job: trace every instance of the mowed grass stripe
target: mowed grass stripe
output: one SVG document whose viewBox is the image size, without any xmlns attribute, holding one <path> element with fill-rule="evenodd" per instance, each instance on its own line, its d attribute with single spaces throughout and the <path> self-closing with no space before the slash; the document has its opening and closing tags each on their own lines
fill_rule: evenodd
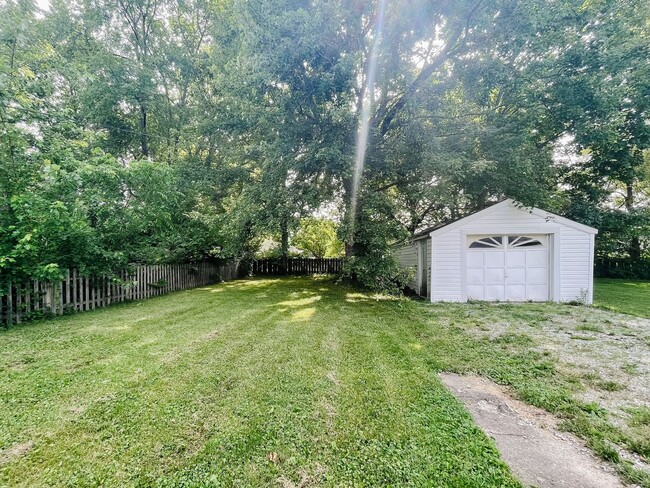
<svg viewBox="0 0 650 488">
<path fill-rule="evenodd" d="M 82 481 L 84 472 L 96 472 L 106 466 L 115 468 L 106 476 L 133 477 L 134 473 L 123 473 L 122 459 L 140 458 L 136 473 L 136 477 L 147 462 L 147 453 L 156 451 L 155 446 L 149 445 L 150 441 L 162 448 L 176 453 L 171 464 L 161 466 L 168 470 L 178 465 L 184 453 L 193 451 L 186 438 L 195 438 L 201 416 L 220 419 L 221 423 L 244 405 L 248 408 L 244 415 L 250 418 L 253 413 L 251 398 L 264 399 L 254 388 L 258 385 L 272 385 L 273 368 L 259 359 L 265 349 L 260 344 L 276 351 L 290 342 L 274 325 L 278 320 L 278 312 L 257 309 L 255 314 L 244 313 L 240 320 L 207 341 L 178 337 L 176 342 L 181 343 L 186 339 L 193 347 L 181 352 L 179 357 L 167 364 L 157 365 L 151 357 L 143 360 L 151 367 L 135 381 L 128 382 L 116 397 L 106 399 L 84 414 L 77 429 L 64 428 L 66 438 L 73 442 L 89 430 L 98 429 L 109 423 L 119 425 L 119 432 L 111 432 L 109 443 L 104 442 L 96 446 L 84 446 L 104 454 L 94 465 L 85 467 L 77 478 Z M 114 439 L 123 438 L 125 434 L 141 439 L 135 450 L 113 443 Z M 188 437 L 174 433 L 174 439 L 165 442 L 164 433 L 189 426 Z M 194 421 L 182 417 L 191 411 Z M 45 452 L 43 458 L 47 459 L 52 453 Z M 204 314 L 197 314 L 197 318 L 205 319 Z M 56 448 L 60 448 L 62 443 L 56 442 Z M 260 375 L 269 377 L 261 381 Z M 202 413 L 199 405 L 206 407 Z M 222 384 L 227 389 L 224 395 Z M 312 341 L 301 341 L 308 345 Z M 158 458 L 151 461 L 156 465 Z"/>
<path fill-rule="evenodd" d="M 326 419 L 319 403 L 326 390 L 327 365 L 318 347 L 325 339 L 326 328 L 305 324 L 300 313 L 304 308 L 304 298 L 282 299 L 282 294 L 276 298 L 282 301 L 266 306 L 277 310 L 270 313 L 282 315 L 283 321 L 274 317 L 264 324 L 270 334 L 264 341 L 255 340 L 251 345 L 257 353 L 235 370 L 241 373 L 239 380 L 246 387 L 238 389 L 237 395 L 229 396 L 227 404 L 231 406 L 226 413 L 239 422 L 239 429 L 231 430 L 217 429 L 202 452 L 188 463 L 188 467 L 163 484 L 175 486 L 185 483 L 193 484 L 199 482 L 215 483 L 229 479 L 246 479 L 250 485 L 270 484 L 281 480 L 298 482 L 306 476 L 318 476 L 323 467 L 312 460 L 317 456 Z"/>
<path fill-rule="evenodd" d="M 326 280 L 298 279 L 240 281 L 173 294 L 150 300 L 13 329 L 6 334 L 12 341 L 3 350 L 11 357 L 3 364 L 12 371 L 0 380 L 3 395 L 0 410 L 3 450 L 23 444 L 26 451 L 0 462 L 0 483 L 22 486 L 105 485 L 169 486 L 372 485 L 516 486 L 489 440 L 475 427 L 460 405 L 442 388 L 431 365 L 437 352 L 420 339 L 427 324 L 416 317 L 422 306 L 404 301 L 378 301 Z M 10 412 L 17 404 L 28 407 L 22 415 L 12 416 Z M 30 354 L 34 361 L 21 361 Z"/>
<path fill-rule="evenodd" d="M 60 329 L 60 341 L 70 344 L 64 350 L 55 342 L 49 354 L 43 360 L 35 359 L 22 370 L 14 371 L 15 379 L 10 376 L 6 384 L 12 388 L 2 390 L 11 406 L 12 400 L 18 399 L 20 408 L 13 408 L 9 414 L 37 420 L 40 425 L 51 423 L 56 428 L 64 419 L 77 417 L 78 411 L 97 401 L 109 399 L 124 387 L 136 388 L 140 375 L 145 381 L 149 376 L 165 369 L 155 358 L 148 355 L 146 349 L 156 347 L 168 354 L 175 354 L 177 349 L 187 346 L 193 339 L 213 329 L 213 320 L 205 320 L 205 313 L 216 314 L 213 301 L 199 302 L 205 309 L 198 308 L 196 299 L 186 292 L 180 292 L 174 297 L 187 302 L 185 315 L 191 314 L 196 320 L 190 322 L 178 321 L 179 313 L 172 307 L 167 307 L 169 314 L 164 314 L 165 304 L 161 298 L 129 305 L 134 308 L 130 322 L 123 315 L 123 311 L 111 321 L 110 310 L 103 309 L 93 321 L 83 314 L 67 318 L 72 324 L 65 324 L 66 319 L 52 321 L 41 324 L 44 329 Z M 217 326 L 223 328 L 229 324 L 236 328 L 235 336 L 243 331 L 237 322 L 216 321 Z M 92 339 L 80 343 L 74 339 L 83 335 L 90 327 Z M 40 331 L 32 326 L 25 331 L 37 336 L 31 341 L 38 342 Z M 46 345 L 50 344 L 51 330 L 44 330 L 42 334 Z M 57 403 L 50 406 L 52 395 L 56 395 Z M 5 436 L 11 433 L 11 429 L 2 427 Z M 193 313 L 189 310 L 191 301 L 195 303 Z M 101 333 L 94 330 L 103 328 L 94 324 L 105 325 Z M 0 416 L 0 426 L 4 420 L 7 416 Z M 14 435 L 26 434 L 22 429 Z M 240 320 L 244 320 L 247 315 L 244 311 Z M 26 346 L 34 350 L 29 341 Z"/>
<path fill-rule="evenodd" d="M 413 354 L 420 349 L 413 332 L 419 328 L 417 321 L 402 323 L 404 310 L 395 311 L 395 303 L 362 301 L 358 313 L 367 319 L 363 327 L 348 326 L 343 329 L 344 356 L 347 360 L 342 364 L 340 401 L 337 406 L 337 440 L 331 456 L 337 460 L 335 477 L 330 481 L 351 485 L 367 483 L 373 486 L 392 484 L 404 486 L 520 486 L 512 478 L 504 465 L 496 460 L 498 456 L 494 447 L 473 424 L 470 418 L 455 400 L 443 388 L 424 360 Z M 407 309 L 412 304 L 404 303 Z"/>
</svg>

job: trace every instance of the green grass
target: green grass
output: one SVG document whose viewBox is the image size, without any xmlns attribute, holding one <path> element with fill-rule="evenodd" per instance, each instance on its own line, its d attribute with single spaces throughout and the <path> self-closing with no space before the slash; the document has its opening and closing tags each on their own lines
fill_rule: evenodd
<svg viewBox="0 0 650 488">
<path fill-rule="evenodd" d="M 492 442 L 479 431 L 463 408 L 440 384 L 431 363 L 431 346 L 417 337 L 428 332 L 421 322 L 409 323 L 409 316 L 419 306 L 406 301 L 376 301 L 329 281 L 304 279 L 242 281 L 173 294 L 145 301 L 14 328 L 0 336 L 0 449 L 0 485 L 45 486 L 149 485 L 168 486 L 232 485 L 259 486 L 280 483 L 335 485 L 364 485 L 519 486 L 500 459 Z"/>
<path fill-rule="evenodd" d="M 467 330 L 497 320 L 533 318 L 541 322 L 553 314 L 577 314 L 590 309 L 549 304 L 443 305 L 376 297 L 334 284 L 329 279 L 291 278 L 241 281 L 177 293 L 144 301 L 16 327 L 0 335 L 0 485 L 33 486 L 266 486 L 270 485 L 329 486 L 518 486 L 490 440 L 474 424 L 465 409 L 440 385 L 438 371 L 474 372 L 511 386 L 520 398 L 562 416 L 568 428 L 584 437 L 604 459 L 613 456 L 607 448 L 611 442 L 624 443 L 618 431 L 607 424 L 603 410 L 574 400 L 572 394 L 583 381 L 556 370 L 552 357 L 532 351 L 528 335 L 505 334 L 492 340 L 473 337 Z M 630 478 L 650 487 L 644 475 L 615 459 Z"/>
<path fill-rule="evenodd" d="M 646 281 L 639 281 L 616 279 L 601 279 L 595 279 L 594 296 L 594 304 L 602 308 L 646 318 L 650 318 L 650 282 Z"/>
</svg>

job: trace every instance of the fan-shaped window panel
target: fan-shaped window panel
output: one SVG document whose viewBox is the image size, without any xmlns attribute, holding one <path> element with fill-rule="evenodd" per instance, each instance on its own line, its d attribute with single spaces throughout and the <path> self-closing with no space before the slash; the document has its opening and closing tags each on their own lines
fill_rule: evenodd
<svg viewBox="0 0 650 488">
<path fill-rule="evenodd" d="M 502 236 L 492 236 L 490 237 L 486 237 L 474 240 L 470 243 L 469 248 L 475 249 L 476 248 L 482 248 L 486 249 L 495 248 L 503 248 L 503 243 Z"/>
<path fill-rule="evenodd" d="M 508 236 L 508 246 L 512 248 L 527 247 L 543 247 L 543 243 L 539 239 L 525 236 Z"/>
</svg>

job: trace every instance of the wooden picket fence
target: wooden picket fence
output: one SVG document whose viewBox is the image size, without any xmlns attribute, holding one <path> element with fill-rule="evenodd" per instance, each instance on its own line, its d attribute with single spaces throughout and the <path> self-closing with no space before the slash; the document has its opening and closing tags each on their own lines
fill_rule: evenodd
<svg viewBox="0 0 650 488">
<path fill-rule="evenodd" d="M 285 259 L 266 259 L 253 261 L 251 271 L 253 275 L 298 275 L 321 274 L 336 274 L 341 272 L 343 261 L 341 258 L 287 258 Z"/>
<path fill-rule="evenodd" d="M 241 274 L 239 263 L 218 264 L 210 262 L 164 265 L 146 265 L 133 267 L 130 271 L 123 271 L 114 276 L 81 276 L 77 270 L 68 270 L 65 279 L 53 283 L 34 280 L 21 283 L 9 283 L 0 294 L 0 323 L 6 327 L 45 315 L 60 315 L 70 312 L 90 310 L 105 307 L 117 303 L 148 298 L 174 291 L 187 289 L 239 278 Z"/>
</svg>

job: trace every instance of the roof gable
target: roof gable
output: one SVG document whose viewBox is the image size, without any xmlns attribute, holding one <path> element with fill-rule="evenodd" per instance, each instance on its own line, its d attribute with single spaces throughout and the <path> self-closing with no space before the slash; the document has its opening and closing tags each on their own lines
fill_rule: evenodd
<svg viewBox="0 0 650 488">
<path fill-rule="evenodd" d="M 550 222 L 569 227 L 591 234 L 597 234 L 598 230 L 582 224 L 537 208 L 527 208 L 511 199 L 507 199 L 494 205 L 451 223 L 445 226 L 433 230 L 428 234 L 431 236 L 439 236 L 453 230 L 481 220 L 481 219 L 508 209 L 515 209 L 522 212 L 526 212 L 539 218 L 545 222 Z"/>
</svg>

